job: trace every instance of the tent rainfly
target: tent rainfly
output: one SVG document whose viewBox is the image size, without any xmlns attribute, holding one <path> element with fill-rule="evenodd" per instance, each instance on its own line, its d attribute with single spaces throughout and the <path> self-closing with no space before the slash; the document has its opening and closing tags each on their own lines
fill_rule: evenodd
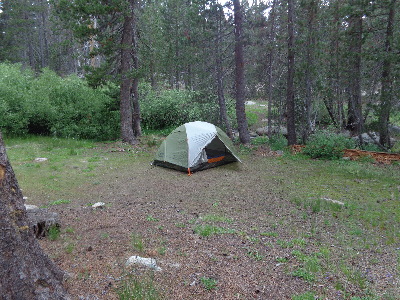
<svg viewBox="0 0 400 300">
<path fill-rule="evenodd" d="M 156 154 L 153 164 L 159 166 L 185 171 L 189 173 L 237 161 L 241 162 L 234 150 L 231 140 L 221 129 L 214 125 L 206 122 L 196 121 L 181 125 L 177 128 L 163 141 Z"/>
</svg>

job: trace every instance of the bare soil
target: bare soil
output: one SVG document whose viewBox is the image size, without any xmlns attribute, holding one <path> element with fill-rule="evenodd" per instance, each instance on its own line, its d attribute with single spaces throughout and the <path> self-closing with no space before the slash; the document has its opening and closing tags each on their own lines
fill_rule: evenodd
<svg viewBox="0 0 400 300">
<path fill-rule="evenodd" d="M 195 173 L 191 176 L 174 170 L 150 166 L 152 150 L 138 159 L 133 152 L 111 150 L 106 147 L 97 149 L 102 159 L 97 166 L 92 183 L 77 182 L 70 187 L 77 196 L 72 203 L 52 206 L 51 210 L 59 213 L 62 225 L 62 235 L 55 241 L 44 238 L 40 243 L 45 250 L 68 275 L 66 282 L 67 289 L 75 299 L 118 299 L 116 290 L 130 274 L 140 279 L 152 278 L 154 285 L 165 299 L 292 299 L 293 296 L 312 291 L 322 299 L 349 299 L 353 296 L 366 295 L 363 287 L 347 280 L 339 280 L 337 270 L 346 250 L 335 234 L 344 228 L 341 220 L 330 219 L 329 226 L 323 222 L 324 216 L 306 217 L 313 213 L 291 202 L 279 178 L 290 175 L 291 171 L 272 154 L 264 151 L 247 155 L 243 164 L 236 163 Z M 376 294 L 398 287 L 398 277 L 394 274 L 396 262 L 391 254 L 385 252 L 384 245 L 378 245 L 382 251 L 378 254 L 372 249 L 360 249 L 361 254 L 347 260 L 365 276 L 371 278 L 368 283 Z M 319 252 L 326 247 L 330 253 L 329 261 L 320 258 L 321 270 L 313 281 L 292 274 L 301 264 L 292 252 L 297 250 L 309 255 Z M 161 271 L 150 271 L 139 266 L 125 267 L 126 260 L 133 255 L 155 258 Z M 214 234 L 204 238 L 195 229 L 206 224 L 226 229 L 226 233 Z M 207 290 L 201 282 L 201 278 L 211 278 L 217 281 L 216 288 Z M 88 205 L 100 201 L 107 204 L 103 209 L 94 209 Z M 143 242 L 143 248 L 134 245 L 132 235 Z M 377 263 L 372 269 L 369 264 L 373 257 L 385 264 Z M 297 241 L 286 247 L 283 242 Z M 345 285 L 338 288 L 338 281 Z M 77 168 L 71 165 L 65 168 Z M 315 230 L 315 221 L 319 224 Z"/>
</svg>

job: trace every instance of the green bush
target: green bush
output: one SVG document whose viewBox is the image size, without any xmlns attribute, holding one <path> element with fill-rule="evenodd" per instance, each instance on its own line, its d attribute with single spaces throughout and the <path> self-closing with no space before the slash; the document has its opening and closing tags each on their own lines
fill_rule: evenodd
<svg viewBox="0 0 400 300">
<path fill-rule="evenodd" d="M 303 153 L 313 158 L 318 158 L 330 160 L 338 159 L 342 157 L 344 149 L 353 148 L 355 147 L 355 142 L 351 139 L 341 134 L 337 134 L 326 131 L 321 131 L 316 133 L 311 136 L 308 143 L 304 149 Z"/>
<path fill-rule="evenodd" d="M 29 134 L 52 135 L 60 137 L 66 137 L 104 140 L 116 138 L 119 133 L 119 114 L 117 101 L 108 95 L 108 88 L 98 89 L 93 89 L 88 86 L 85 81 L 75 76 L 70 76 L 66 78 L 62 78 L 46 68 L 36 77 L 31 71 L 22 69 L 21 65 L 2 63 L 0 67 L 0 116 L 0 129 L 10 135 L 22 135 Z"/>
<path fill-rule="evenodd" d="M 269 139 L 269 143 L 271 150 L 275 151 L 280 150 L 285 150 L 287 147 L 287 139 L 282 135 L 274 135 Z"/>
<path fill-rule="evenodd" d="M 159 130 L 165 128 L 178 126 L 190 121 L 204 121 L 217 124 L 219 116 L 219 110 L 217 101 L 212 96 L 202 93 L 186 90 L 168 90 L 156 91 L 149 89 L 146 84 L 142 84 L 139 91 L 142 123 L 142 127 L 146 130 Z"/>
</svg>

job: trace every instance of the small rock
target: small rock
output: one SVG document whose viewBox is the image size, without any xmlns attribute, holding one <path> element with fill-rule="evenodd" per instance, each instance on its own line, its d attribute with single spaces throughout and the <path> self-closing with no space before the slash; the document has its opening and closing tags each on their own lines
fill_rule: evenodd
<svg viewBox="0 0 400 300">
<path fill-rule="evenodd" d="M 343 206 L 346 204 L 340 201 L 336 200 L 335 200 L 328 198 L 322 198 L 322 200 L 328 201 L 333 203 L 338 204 L 342 206 Z"/>
<path fill-rule="evenodd" d="M 37 162 L 43 162 L 48 160 L 48 158 L 38 157 L 37 159 L 36 157 L 34 161 Z"/>
<path fill-rule="evenodd" d="M 102 209 L 105 205 L 106 204 L 102 202 L 98 202 L 94 204 L 93 203 L 92 208 L 98 208 Z"/>
<path fill-rule="evenodd" d="M 38 210 L 39 208 L 37 206 L 33 205 L 24 204 L 25 208 L 27 211 Z"/>
<path fill-rule="evenodd" d="M 127 261 L 125 265 L 128 266 L 132 265 L 133 264 L 137 264 L 142 265 L 149 268 L 153 269 L 157 271 L 161 271 L 162 270 L 161 268 L 157 266 L 156 260 L 152 258 L 146 258 L 138 256 L 131 256 Z"/>
</svg>

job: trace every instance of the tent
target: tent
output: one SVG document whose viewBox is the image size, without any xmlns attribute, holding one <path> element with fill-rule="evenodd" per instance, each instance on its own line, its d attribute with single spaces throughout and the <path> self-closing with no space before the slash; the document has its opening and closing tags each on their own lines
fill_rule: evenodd
<svg viewBox="0 0 400 300">
<path fill-rule="evenodd" d="M 175 129 L 162 143 L 157 152 L 153 164 L 159 166 L 185 171 L 191 172 L 205 169 L 237 161 L 241 162 L 234 150 L 231 140 L 221 129 L 214 125 L 206 122 L 197 121 L 184 124 Z"/>
</svg>

